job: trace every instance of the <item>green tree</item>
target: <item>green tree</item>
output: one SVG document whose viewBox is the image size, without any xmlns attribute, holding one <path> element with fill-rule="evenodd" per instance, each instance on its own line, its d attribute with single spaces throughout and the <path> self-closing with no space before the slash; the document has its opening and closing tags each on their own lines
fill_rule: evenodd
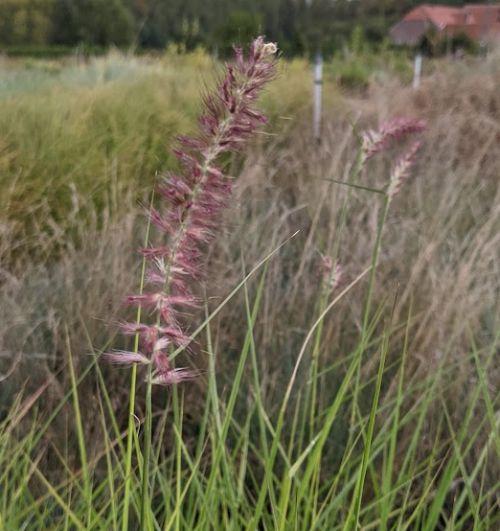
<svg viewBox="0 0 500 531">
<path fill-rule="evenodd" d="M 381 43 L 387 36 L 389 27 L 413 7 L 422 3 L 421 0 L 0 0 L 0 44 L 55 44 L 74 45 L 81 43 L 103 46 L 115 45 L 125 46 L 133 42 L 147 48 L 162 48 L 171 42 L 182 43 L 187 50 L 202 44 L 211 49 L 216 47 L 223 53 L 227 53 L 232 42 L 244 42 L 262 31 L 268 39 L 278 42 L 281 49 L 290 54 L 314 54 L 319 48 L 329 55 L 349 43 L 356 25 L 362 27 L 366 44 Z M 431 0 L 427 3 L 445 3 L 449 5 L 462 5 L 462 0 Z M 486 0 L 468 0 L 472 3 Z"/>
<path fill-rule="evenodd" d="M 81 42 L 92 45 L 107 46 L 112 45 L 121 46 L 131 44 L 134 34 L 134 21 L 131 11 L 125 6 L 121 0 L 56 0 L 53 13 L 53 25 L 52 42 L 63 44 L 76 44 Z"/>
<path fill-rule="evenodd" d="M 229 15 L 224 23 L 216 29 L 216 34 L 215 41 L 222 55 L 228 55 L 231 51 L 233 44 L 246 44 L 256 35 L 261 31 L 261 20 L 258 15 L 247 11 L 232 11 Z"/>
<path fill-rule="evenodd" d="M 52 23 L 51 19 L 53 4 L 53 0 L 3 0 L 0 3 L 0 43 L 9 45 L 18 45 L 22 44 L 31 45 L 42 45 L 47 43 L 50 37 Z"/>
</svg>

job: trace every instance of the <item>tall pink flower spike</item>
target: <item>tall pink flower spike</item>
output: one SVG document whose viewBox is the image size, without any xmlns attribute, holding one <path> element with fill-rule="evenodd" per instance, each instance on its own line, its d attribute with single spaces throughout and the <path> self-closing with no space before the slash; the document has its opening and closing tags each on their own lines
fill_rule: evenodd
<svg viewBox="0 0 500 531">
<path fill-rule="evenodd" d="M 267 123 L 266 117 L 252 106 L 265 86 L 275 75 L 277 46 L 273 43 L 266 43 L 261 36 L 252 42 L 246 58 L 241 48 L 235 48 L 235 62 L 225 66 L 225 74 L 216 90 L 204 97 L 204 113 L 199 120 L 199 134 L 194 137 L 178 137 L 179 148 L 173 150 L 183 169 L 179 174 L 169 173 L 159 186 L 158 191 L 162 201 L 162 208 L 149 210 L 150 220 L 162 237 L 162 241 L 140 251 L 148 263 L 146 279 L 149 288 L 144 294 L 127 296 L 127 303 L 149 309 L 154 316 L 155 324 L 121 323 L 121 330 L 126 335 L 139 334 L 141 349 L 139 353 L 121 351 L 106 353 L 107 358 L 114 363 L 131 364 L 154 364 L 153 384 L 170 385 L 194 378 L 197 372 L 182 368 L 172 368 L 168 354 L 170 347 L 186 347 L 191 340 L 179 323 L 178 315 L 182 308 L 196 306 L 196 300 L 190 289 L 191 282 L 200 278 L 203 250 L 212 239 L 232 193 L 232 181 L 217 164 L 217 159 L 225 152 L 239 150 L 260 125 Z"/>
</svg>

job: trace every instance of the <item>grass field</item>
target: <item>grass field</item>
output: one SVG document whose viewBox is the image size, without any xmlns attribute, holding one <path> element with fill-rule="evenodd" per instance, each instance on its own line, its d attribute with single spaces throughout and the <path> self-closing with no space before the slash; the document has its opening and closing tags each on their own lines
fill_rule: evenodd
<svg viewBox="0 0 500 531">
<path fill-rule="evenodd" d="M 129 311 L 122 306 L 123 296 L 138 289 L 142 261 L 135 250 L 144 242 L 147 224 L 143 214 L 157 176 L 176 165 L 170 150 L 177 134 L 193 131 L 201 105 L 200 95 L 222 66 L 201 52 L 183 56 L 169 52 L 162 57 L 136 58 L 114 54 L 85 62 L 4 60 L 0 67 L 0 496 L 0 529 L 408 529 L 490 530 L 499 529 L 499 416 L 500 168 L 500 55 L 454 63 L 444 60 L 428 65 L 421 88 L 415 91 L 408 86 L 409 65 L 372 60 L 352 68 L 367 69 L 367 84 L 348 86 L 338 72 L 353 65 L 326 64 L 322 142 L 311 139 L 311 71 L 306 61 L 281 62 L 280 73 L 260 102 L 271 121 L 247 150 L 227 160 L 228 171 L 235 177 L 235 197 L 216 242 L 209 247 L 205 280 L 198 289 L 203 308 L 185 317 L 197 341 L 179 358 L 203 371 L 199 379 L 176 387 L 153 389 L 151 418 L 147 416 L 146 386 L 139 376 L 134 422 L 129 433 L 130 371 L 109 366 L 98 358 L 106 349 L 128 346 L 114 329 Z M 355 173 L 360 132 L 396 115 L 425 119 L 428 125 L 411 175 L 388 207 L 384 190 L 397 151 L 387 151 Z M 342 264 L 342 282 L 330 296 L 318 274 L 321 252 Z M 152 434 L 150 460 L 142 457 L 150 418 Z"/>
</svg>

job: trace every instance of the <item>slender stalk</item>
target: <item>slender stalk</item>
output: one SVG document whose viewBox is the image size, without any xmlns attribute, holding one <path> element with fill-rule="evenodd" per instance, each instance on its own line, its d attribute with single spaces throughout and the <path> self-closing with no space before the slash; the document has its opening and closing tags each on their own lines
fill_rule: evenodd
<svg viewBox="0 0 500 531">
<path fill-rule="evenodd" d="M 175 438 L 175 466 L 176 470 L 175 475 L 175 510 L 176 514 L 175 521 L 175 529 L 178 531 L 181 526 L 181 513 L 182 499 L 183 497 L 181 492 L 182 472 L 182 439 L 183 403 L 183 399 L 182 395 L 179 402 L 179 391 L 176 385 L 173 389 L 172 398 L 174 417 L 174 423 L 176 432 L 179 436 Z"/>
<path fill-rule="evenodd" d="M 379 365 L 375 390 L 370 413 L 367 436 L 365 443 L 365 447 L 363 452 L 361 466 L 354 492 L 352 506 L 347 521 L 346 528 L 355 530 L 359 528 L 359 520 L 365 480 L 369 462 L 371 455 L 371 451 L 375 422 L 381 390 L 383 376 L 388 348 L 388 331 L 381 350 L 381 357 Z"/>
<path fill-rule="evenodd" d="M 90 519 L 92 508 L 92 491 L 89 473 L 89 468 L 86 449 L 85 439 L 82 420 L 79 399 L 77 384 L 73 362 L 68 330 L 66 325 L 66 343 L 73 398 L 73 406 L 77 431 L 78 442 L 83 476 L 85 500 L 87 504 L 87 521 L 90 521 Z"/>
<path fill-rule="evenodd" d="M 129 510 L 131 491 L 132 462 L 133 436 L 133 431 L 135 431 L 135 408 L 136 396 L 137 374 L 137 366 L 134 364 L 131 369 L 128 418 L 127 441 L 125 468 L 125 484 L 123 508 L 122 531 L 128 531 L 129 527 Z M 146 268 L 146 259 L 143 258 L 142 263 L 139 290 L 142 295 L 144 289 Z M 151 225 L 150 217 L 148 215 L 148 220 L 144 244 L 148 245 Z M 133 352 L 137 353 L 139 349 L 139 342 L 140 336 L 138 332 L 134 338 L 134 343 Z M 138 306 L 136 316 L 136 323 L 140 325 L 141 319 L 141 307 Z M 154 197 L 154 190 L 150 202 L 150 207 L 152 206 Z"/>
<path fill-rule="evenodd" d="M 107 482 L 108 482 L 109 495 L 111 504 L 111 512 L 114 531 L 118 529 L 118 518 L 116 506 L 116 494 L 114 484 L 114 478 L 112 461 L 111 456 L 111 449 L 109 435 L 107 431 L 105 414 L 103 406 L 103 400 L 100 396 L 99 401 L 101 422 L 106 451 Z"/>
<path fill-rule="evenodd" d="M 369 321 L 370 317 L 372 300 L 382 240 L 382 236 L 390 205 L 390 198 L 385 194 L 383 203 L 382 212 L 378 222 L 377 231 L 375 242 L 372 252 L 370 273 L 366 298 L 364 308 L 361 337 L 360 357 L 360 362 L 357 368 L 353 397 L 354 397 L 352 404 L 350 425 L 353 426 L 355 422 L 355 417 L 357 405 L 357 399 L 359 395 L 362 361 L 364 352 L 369 342 L 370 337 L 369 328 Z M 348 442 L 352 442 L 353 433 L 351 429 Z"/>
<path fill-rule="evenodd" d="M 318 376 L 319 356 L 324 323 L 322 320 L 318 326 L 315 336 L 310 373 L 311 384 L 310 411 L 310 418 L 309 422 L 311 437 L 314 435 L 315 426 L 317 393 L 318 383 Z M 328 299 L 327 293 L 324 288 L 320 299 L 318 315 L 321 315 L 324 311 L 326 307 Z"/>
<path fill-rule="evenodd" d="M 310 369 L 311 393 L 310 424 L 311 436 L 314 432 L 316 412 L 316 403 L 318 383 L 318 378 L 319 356 L 324 323 L 321 321 L 317 328 L 312 356 L 311 371 Z M 337 261 L 338 258 L 341 240 L 340 234 L 346 223 L 347 217 L 347 206 L 350 200 L 353 190 L 349 189 L 341 209 L 338 227 L 339 236 L 335 240 L 332 252 L 327 254 Z M 331 180 L 336 183 L 345 184 L 349 186 L 358 187 L 354 182 L 358 179 L 363 169 L 363 163 L 362 150 L 360 147 L 356 154 L 353 165 L 350 169 L 347 181 L 341 183 L 332 179 Z M 319 315 L 323 314 L 328 302 L 328 285 L 323 278 L 319 307 Z"/>
<path fill-rule="evenodd" d="M 363 334 L 368 328 L 368 323 L 370 315 L 372 299 L 377 268 L 380 252 L 384 227 L 387 217 L 390 205 L 389 197 L 386 194 L 383 201 L 383 210 L 378 222 L 376 238 L 372 253 L 370 274 L 367 294 L 365 304 L 363 323 Z"/>
<path fill-rule="evenodd" d="M 383 468 L 382 483 L 382 491 L 384 496 L 389 496 L 381 503 L 380 510 L 381 516 L 380 531 L 386 531 L 389 518 L 390 509 L 393 503 L 393 495 L 390 495 L 393 479 L 393 472 L 396 456 L 396 450 L 398 434 L 400 427 L 400 412 L 403 401 L 404 393 L 403 385 L 405 376 L 406 360 L 408 348 L 410 327 L 412 310 L 412 303 L 408 313 L 401 363 L 399 369 L 399 374 L 395 406 L 394 418 L 391 429 L 387 459 L 387 465 Z"/>
<path fill-rule="evenodd" d="M 149 475 L 151 448 L 152 428 L 152 370 L 151 365 L 148 365 L 147 383 L 146 390 L 146 410 L 144 428 L 143 464 L 142 488 L 141 499 L 141 510 L 140 519 L 141 525 L 140 527 L 142 531 L 148 530 L 150 528 L 149 521 L 149 515 L 147 511 L 150 506 L 149 499 Z"/>
</svg>

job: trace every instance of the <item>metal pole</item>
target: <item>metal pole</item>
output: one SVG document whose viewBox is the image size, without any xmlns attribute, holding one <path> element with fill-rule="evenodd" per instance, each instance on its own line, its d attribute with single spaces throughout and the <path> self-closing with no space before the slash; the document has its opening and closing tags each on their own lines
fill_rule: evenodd
<svg viewBox="0 0 500 531">
<path fill-rule="evenodd" d="M 419 88 L 421 79 L 422 67 L 422 55 L 421 53 L 417 53 L 415 57 L 414 65 L 414 69 L 413 88 L 415 89 Z"/>
<path fill-rule="evenodd" d="M 317 52 L 315 60 L 314 73 L 314 80 L 313 123 L 313 136 L 316 141 L 319 142 L 321 138 L 321 124 L 322 102 L 323 65 L 323 61 L 321 52 Z"/>
</svg>

